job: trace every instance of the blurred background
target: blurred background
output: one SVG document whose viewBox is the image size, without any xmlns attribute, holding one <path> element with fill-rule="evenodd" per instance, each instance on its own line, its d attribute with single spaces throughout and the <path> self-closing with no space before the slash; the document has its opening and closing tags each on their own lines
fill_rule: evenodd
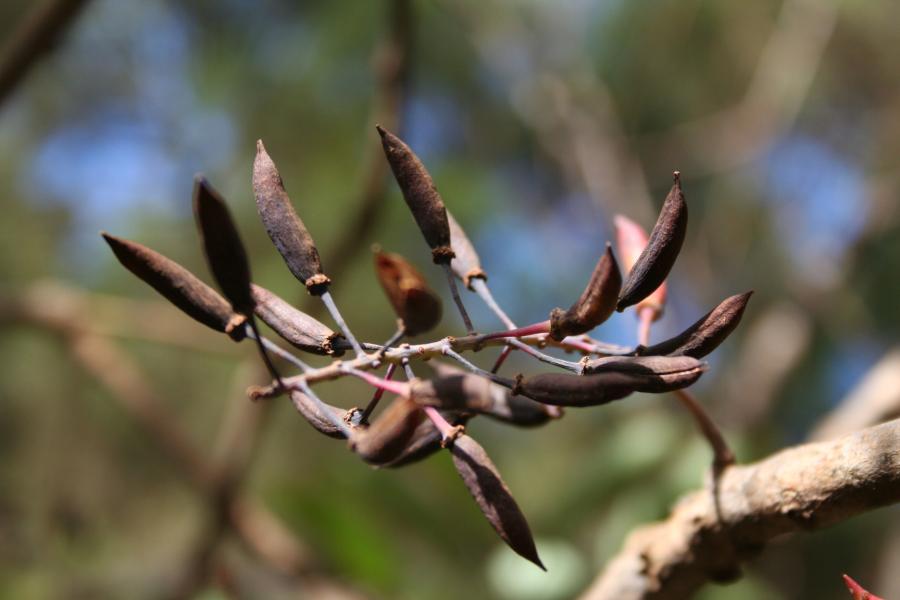
<svg viewBox="0 0 900 600">
<path fill-rule="evenodd" d="M 582 591 L 636 525 L 664 518 L 678 496 L 701 485 L 711 455 L 672 396 L 639 396 L 601 409 L 569 411 L 565 419 L 535 430 L 517 430 L 479 419 L 469 429 L 491 454 L 530 522 L 549 575 L 516 557 L 494 536 L 443 453 L 403 470 L 372 470 L 337 442 L 316 435 L 284 399 L 251 405 L 243 390 L 266 379 L 251 346 L 228 341 L 185 317 L 121 267 L 97 234 L 101 230 L 141 241 L 209 279 L 190 214 L 191 175 L 202 170 L 229 201 L 250 251 L 255 280 L 326 320 L 285 268 L 256 217 L 249 176 L 257 138 L 264 140 L 305 223 L 317 240 L 336 300 L 357 336 L 376 343 L 392 334 L 395 319 L 372 274 L 371 243 L 412 259 L 445 295 L 445 322 L 431 338 L 463 331 L 441 278 L 385 166 L 373 124 L 398 130 L 429 167 L 446 201 L 479 250 L 495 296 L 515 321 L 530 324 L 577 297 L 620 212 L 651 228 L 676 168 L 680 170 L 692 217 L 684 250 L 670 277 L 668 310 L 651 335 L 655 341 L 674 335 L 731 293 L 756 290 L 739 331 L 711 357 L 711 369 L 695 389 L 745 463 L 804 440 L 836 435 L 900 414 L 900 352 L 898 348 L 900 273 L 900 4 L 847 0 L 507 2 L 381 0 L 376 2 L 8 0 L 0 5 L 0 466 L 0 596 L 11 598 L 311 597 L 562 599 Z M 730 587 L 708 586 L 703 599 L 845 598 L 844 571 L 883 597 L 900 597 L 900 511 L 888 507 L 830 529 L 775 543 Z M 605 341 L 634 344 L 637 322 L 632 312 L 617 315 L 594 333 Z M 371 393 L 356 381 L 323 386 L 324 399 L 346 407 L 364 404 Z M 501 326 L 468 292 L 464 297 L 480 331 Z M 514 354 L 505 372 L 540 368 Z M 487 350 L 475 360 L 489 367 L 497 350 Z"/>
</svg>

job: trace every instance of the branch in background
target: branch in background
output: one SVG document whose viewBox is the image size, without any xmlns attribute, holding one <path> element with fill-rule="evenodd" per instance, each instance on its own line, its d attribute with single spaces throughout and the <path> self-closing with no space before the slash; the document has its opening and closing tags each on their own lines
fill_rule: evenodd
<svg viewBox="0 0 900 600">
<path fill-rule="evenodd" d="M 88 4 L 90 0 L 46 0 L 33 9 L 21 22 L 0 50 L 0 106 L 41 58 L 55 47 L 75 21 L 79 14 Z"/>
<path fill-rule="evenodd" d="M 738 576 L 740 563 L 760 553 L 767 542 L 782 534 L 812 530 L 835 524 L 867 511 L 900 501 L 900 455 L 896 450 L 900 432 L 900 419 L 831 441 L 809 444 L 787 449 L 755 464 L 726 468 L 718 480 L 719 494 L 715 499 L 710 489 L 695 492 L 683 498 L 666 521 L 641 528 L 629 535 L 624 547 L 584 594 L 583 600 L 681 599 L 687 597 L 708 581 L 728 581 Z"/>
</svg>

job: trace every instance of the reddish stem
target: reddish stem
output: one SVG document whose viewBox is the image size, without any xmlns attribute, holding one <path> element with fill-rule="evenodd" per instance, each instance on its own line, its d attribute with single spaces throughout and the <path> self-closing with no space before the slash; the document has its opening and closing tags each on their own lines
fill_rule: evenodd
<svg viewBox="0 0 900 600">
<path fill-rule="evenodd" d="M 481 337 L 485 340 L 509 337 L 513 337 L 516 338 L 531 335 L 548 333 L 550 329 L 550 321 L 549 320 L 514 329 L 487 334 Z"/>
<path fill-rule="evenodd" d="M 643 306 L 638 312 L 639 323 L 638 328 L 638 343 L 643 346 L 649 346 L 650 329 L 655 315 L 655 312 L 653 308 L 649 306 Z"/>
<path fill-rule="evenodd" d="M 364 410 L 361 417 L 361 422 L 365 423 L 378 404 L 385 391 L 385 388 L 378 387 L 376 390 L 371 400 Z M 396 363 L 390 363 L 384 376 L 383 381 L 390 381 L 396 370 Z"/>
<path fill-rule="evenodd" d="M 423 409 L 429 418 L 441 434 L 443 438 L 447 438 L 453 436 L 457 429 L 447 421 L 438 411 L 435 407 L 429 406 L 424 406 Z"/>
<path fill-rule="evenodd" d="M 513 350 L 512 346 L 506 345 L 498 357 L 491 371 L 492 373 L 496 374 L 507 358 Z"/>
<path fill-rule="evenodd" d="M 882 598 L 878 597 L 864 589 L 863 587 L 850 577 L 844 573 L 843 578 L 845 584 L 855 600 L 883 600 Z"/>
<path fill-rule="evenodd" d="M 391 381 L 377 377 L 367 372 L 356 369 L 349 369 L 346 371 L 365 381 L 378 389 L 383 390 L 402 396 L 407 396 L 409 393 L 409 385 L 405 383 Z"/>
</svg>

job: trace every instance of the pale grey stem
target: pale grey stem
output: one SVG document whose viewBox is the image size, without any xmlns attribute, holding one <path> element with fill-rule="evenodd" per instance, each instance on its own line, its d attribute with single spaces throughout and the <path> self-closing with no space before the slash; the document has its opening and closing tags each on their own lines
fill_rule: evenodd
<svg viewBox="0 0 900 600">
<path fill-rule="evenodd" d="M 328 311 L 346 339 L 348 340 L 358 357 L 363 357 L 365 353 L 359 343 L 349 329 L 334 301 L 331 296 L 330 292 L 326 291 L 320 296 Z"/>
<path fill-rule="evenodd" d="M 470 335 L 474 334 L 474 329 L 472 323 L 460 297 L 454 274 L 451 269 L 449 264 L 443 264 L 442 266 L 446 273 L 452 296 L 462 318 L 468 334 Z"/>
<path fill-rule="evenodd" d="M 517 339 L 509 339 L 509 344 L 532 356 L 542 362 L 579 374 L 583 372 L 583 365 L 580 363 L 559 359 L 539 351 Z"/>
<path fill-rule="evenodd" d="M 504 324 L 509 329 L 515 329 L 516 325 L 499 305 L 494 298 L 484 279 L 477 278 L 472 280 L 471 287 L 475 292 L 485 303 L 488 307 Z"/>
<path fill-rule="evenodd" d="M 478 375 L 486 378 L 505 387 L 512 388 L 515 382 L 512 380 L 495 374 L 480 368 L 455 351 L 448 345 L 442 351 L 444 355 L 454 359 L 472 372 Z"/>
<path fill-rule="evenodd" d="M 351 435 L 351 429 L 344 421 L 333 413 L 327 406 L 314 392 L 305 380 L 302 379 L 292 384 L 309 397 L 317 407 L 320 413 L 326 417 L 345 437 L 349 439 Z"/>
<path fill-rule="evenodd" d="M 311 369 L 310 365 L 304 362 L 282 348 L 270 340 L 261 336 L 259 340 L 268 351 L 276 355 L 297 367 L 305 373 Z M 245 326 L 245 335 L 251 339 L 255 339 L 255 335 L 249 324 Z"/>
</svg>

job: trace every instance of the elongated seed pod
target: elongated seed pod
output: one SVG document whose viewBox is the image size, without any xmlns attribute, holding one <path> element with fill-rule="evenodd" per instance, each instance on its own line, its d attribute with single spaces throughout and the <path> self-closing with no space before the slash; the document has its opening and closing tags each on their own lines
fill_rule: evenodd
<svg viewBox="0 0 900 600">
<path fill-rule="evenodd" d="M 419 425 L 425 417 L 424 411 L 413 401 L 404 397 L 398 397 L 368 428 L 355 430 L 350 440 L 350 448 L 364 460 L 370 464 L 381 465 L 391 462 L 400 456 L 413 438 Z"/>
<path fill-rule="evenodd" d="M 449 264 L 454 256 L 451 246 L 449 224 L 444 203 L 434 184 L 430 175 L 420 160 L 403 141 L 380 126 L 375 126 L 381 137 L 384 152 L 408 206 L 419 228 L 432 251 L 433 261 L 438 264 Z"/>
<path fill-rule="evenodd" d="M 702 317 L 678 336 L 641 350 L 641 355 L 682 355 L 697 358 L 701 358 L 709 354 L 723 342 L 738 325 L 753 292 L 749 291 L 725 299 L 711 311 Z"/>
<path fill-rule="evenodd" d="M 255 314 L 260 318 L 285 340 L 298 349 L 308 352 L 321 355 L 343 355 L 344 349 L 335 348 L 335 344 L 343 340 L 343 336 L 335 332 L 317 320 L 296 308 L 272 292 L 253 283 L 251 287 L 253 297 L 256 303 Z"/>
<path fill-rule="evenodd" d="M 249 317 L 253 314 L 254 304 L 250 288 L 251 279 L 249 262 L 236 227 L 225 202 L 202 175 L 197 175 L 195 179 L 193 202 L 195 217 L 210 271 L 224 295 L 237 312 Z"/>
<path fill-rule="evenodd" d="M 521 394 L 536 401 L 551 405 L 580 407 L 600 405 L 623 398 L 638 390 L 655 393 L 671 391 L 689 386 L 699 378 L 705 369 L 705 365 L 699 363 L 697 368 L 672 374 L 638 373 L 631 371 L 604 371 L 586 375 L 579 375 L 556 373 L 546 373 L 528 377 L 520 377 L 512 393 Z"/>
<path fill-rule="evenodd" d="M 655 291 L 667 277 L 679 253 L 685 237 L 688 216 L 687 207 L 680 183 L 680 175 L 677 171 L 673 174 L 674 183 L 664 202 L 658 219 L 650 235 L 649 242 L 628 275 L 620 292 L 616 309 L 620 311 L 641 301 Z"/>
<path fill-rule="evenodd" d="M 236 341 L 242 340 L 245 336 L 244 324 L 247 318 L 234 312 L 228 302 L 218 293 L 182 266 L 161 254 L 138 243 L 100 232 L 121 264 L 189 316 L 201 323 L 217 331 L 226 333 Z"/>
<path fill-rule="evenodd" d="M 333 421 L 323 414 L 317 405 L 305 394 L 296 390 L 291 390 L 290 397 L 296 409 L 313 428 L 326 436 L 337 439 L 345 439 L 343 432 L 334 425 Z M 346 412 L 344 409 L 326 404 L 326 408 L 331 412 L 334 417 L 342 420 Z"/>
<path fill-rule="evenodd" d="M 626 275 L 630 273 L 637 261 L 637 260 L 648 244 L 649 238 L 645 230 L 636 222 L 622 215 L 617 215 L 614 219 L 614 226 L 618 250 L 622 268 Z M 664 280 L 651 294 L 639 302 L 636 307 L 638 313 L 646 307 L 652 310 L 652 320 L 656 321 L 661 317 L 664 311 L 667 292 L 667 286 Z"/>
<path fill-rule="evenodd" d="M 556 307 L 550 314 L 550 337 L 557 341 L 561 341 L 567 336 L 585 333 L 605 321 L 615 311 L 617 298 L 622 282 L 621 275 L 610 245 L 607 244 L 605 252 L 598 261 L 588 283 L 579 300 L 566 311 Z"/>
<path fill-rule="evenodd" d="M 659 393 L 689 385 L 695 381 L 706 368 L 704 364 L 696 359 L 688 356 L 642 356 L 638 357 L 607 357 L 590 360 L 585 364 L 585 374 L 618 373 L 633 376 L 633 389 L 638 392 Z"/>
<path fill-rule="evenodd" d="M 429 419 L 425 419 L 418 426 L 415 432 L 401 454 L 390 462 L 379 466 L 383 468 L 398 468 L 418 462 L 434 454 L 442 449 L 441 443 L 443 436 Z M 439 410 L 440 414 L 453 426 L 464 425 L 469 421 L 471 415 L 450 411 Z"/>
<path fill-rule="evenodd" d="M 377 252 L 374 256 L 374 264 L 377 277 L 395 312 L 403 322 L 407 335 L 415 335 L 426 332 L 436 326 L 440 321 L 442 310 L 440 297 L 433 292 L 420 272 L 401 256 L 393 253 Z"/>
<path fill-rule="evenodd" d="M 539 556 L 528 524 L 511 493 L 484 449 L 473 439 L 467 435 L 461 435 L 455 439 L 450 447 L 454 465 L 461 478 L 484 515 L 497 533 L 512 550 L 541 568 L 546 570 Z"/>
<path fill-rule="evenodd" d="M 455 255 L 451 262 L 451 268 L 456 276 L 461 279 L 468 289 L 472 290 L 471 283 L 473 279 L 487 280 L 487 274 L 482 268 L 479 257 L 473 245 L 450 211 L 448 210 L 447 215 L 450 231 L 451 246 Z"/>
<path fill-rule="evenodd" d="M 420 404 L 434 406 L 447 410 L 472 412 L 485 415 L 497 420 L 522 427 L 540 426 L 554 418 L 545 405 L 521 396 L 513 396 L 508 389 L 481 377 L 442 363 L 431 363 L 432 368 L 437 372 L 438 377 L 431 380 L 416 380 L 411 383 L 411 397 Z"/>
<path fill-rule="evenodd" d="M 297 214 L 284 187 L 282 179 L 274 163 L 268 154 L 261 140 L 257 140 L 257 154 L 254 162 L 252 179 L 258 212 L 265 229 L 293 275 L 305 286 L 311 295 L 320 295 L 327 290 L 330 280 L 322 271 L 319 254 L 314 242 L 304 224 Z"/>
</svg>

